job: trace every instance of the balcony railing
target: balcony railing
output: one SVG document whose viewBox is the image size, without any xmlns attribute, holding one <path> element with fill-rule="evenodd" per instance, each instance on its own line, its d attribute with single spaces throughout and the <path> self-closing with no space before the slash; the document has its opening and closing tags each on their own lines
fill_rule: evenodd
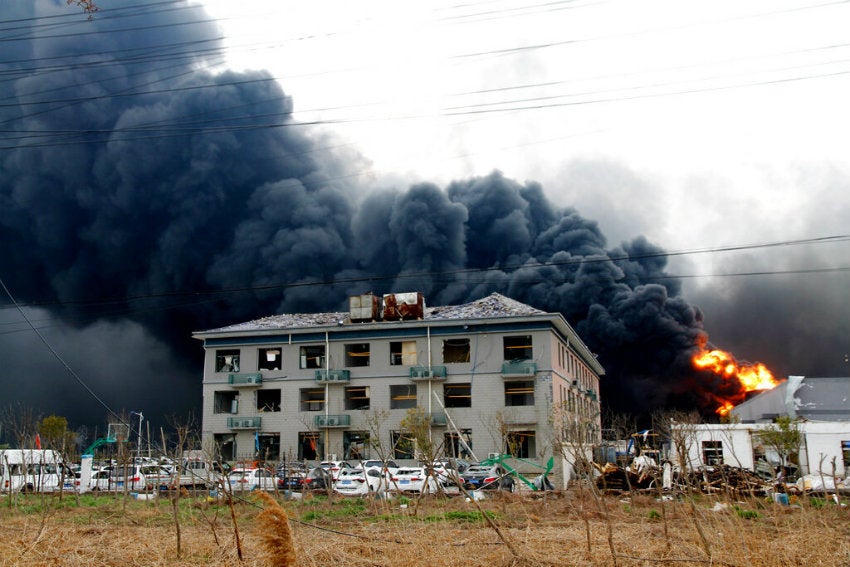
<svg viewBox="0 0 850 567">
<path fill-rule="evenodd" d="M 502 366 L 502 376 L 534 376 L 537 371 L 537 366 L 536 362 L 530 361 L 512 361 L 508 362 L 504 362 Z"/>
<path fill-rule="evenodd" d="M 317 415 L 314 422 L 316 427 L 326 428 L 343 427 L 350 426 L 350 415 Z"/>
<path fill-rule="evenodd" d="M 315 371 L 315 381 L 318 383 L 345 383 L 350 382 L 350 370 L 334 370 L 320 369 Z"/>
<path fill-rule="evenodd" d="M 227 419 L 227 427 L 231 429 L 261 429 L 261 417 L 232 417 Z"/>
<path fill-rule="evenodd" d="M 431 426 L 447 426 L 447 417 L 445 413 L 432 413 L 428 415 Z"/>
<path fill-rule="evenodd" d="M 410 369 L 410 379 L 415 381 L 420 380 L 446 380 L 447 372 L 446 366 L 412 366 Z"/>
<path fill-rule="evenodd" d="M 231 373 L 229 376 L 229 383 L 235 387 L 253 387 L 262 385 L 262 373 Z"/>
</svg>

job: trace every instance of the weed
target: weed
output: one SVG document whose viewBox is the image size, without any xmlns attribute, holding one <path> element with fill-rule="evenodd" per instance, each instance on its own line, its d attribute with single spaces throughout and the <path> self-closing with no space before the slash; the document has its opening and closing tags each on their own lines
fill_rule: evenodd
<svg viewBox="0 0 850 567">
<path fill-rule="evenodd" d="M 734 509 L 738 517 L 742 519 L 756 519 L 760 517 L 760 515 L 758 511 L 744 509 L 738 506 L 735 506 Z"/>
<path fill-rule="evenodd" d="M 648 513 L 648 519 L 651 521 L 658 521 L 662 519 L 662 518 L 661 514 L 657 511 L 653 509 L 651 509 Z"/>
</svg>

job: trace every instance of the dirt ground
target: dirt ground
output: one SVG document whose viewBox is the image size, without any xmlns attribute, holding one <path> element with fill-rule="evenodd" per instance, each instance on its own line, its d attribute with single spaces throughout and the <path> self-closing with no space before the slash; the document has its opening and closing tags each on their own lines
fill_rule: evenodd
<svg viewBox="0 0 850 567">
<path fill-rule="evenodd" d="M 850 565 L 850 508 L 825 497 L 795 498 L 790 505 L 775 504 L 767 499 L 740 499 L 726 496 L 625 494 L 596 497 L 587 490 L 574 489 L 562 494 L 504 494 L 473 503 L 462 497 L 383 500 L 308 497 L 298 500 L 277 499 L 288 520 L 296 566 L 493 567 L 520 565 L 570 566 L 709 565 L 760 567 L 814 566 L 839 567 Z M 249 496 L 234 503 L 235 531 L 228 503 L 203 495 L 178 500 L 179 540 L 171 501 L 166 496 L 147 501 L 105 496 L 15 496 L 0 496 L 0 565 L 55 566 L 282 565 L 281 555 L 262 537 L 277 529 L 259 515 L 269 504 Z"/>
</svg>

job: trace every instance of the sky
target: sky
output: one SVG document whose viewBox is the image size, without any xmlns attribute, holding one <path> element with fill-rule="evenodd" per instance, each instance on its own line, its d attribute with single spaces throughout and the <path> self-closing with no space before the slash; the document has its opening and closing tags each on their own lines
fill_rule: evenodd
<svg viewBox="0 0 850 567">
<path fill-rule="evenodd" d="M 201 347 L 190 332 L 285 311 L 333 310 L 368 284 L 376 291 L 410 291 L 405 273 L 425 271 L 419 281 L 430 305 L 467 301 L 497 290 L 540 308 L 564 313 L 606 365 L 603 394 L 616 409 L 641 411 L 665 403 L 711 407 L 713 397 L 686 398 L 693 385 L 717 394 L 727 388 L 687 368 L 690 354 L 700 341 L 731 352 L 739 360 L 765 363 L 778 375 L 849 376 L 850 163 L 845 150 L 850 89 L 850 44 L 842 30 L 850 8 L 843 2 L 783 1 L 705 3 L 598 1 L 428 3 L 414 6 L 396 2 L 165 2 L 148 5 L 103 0 L 91 20 L 62 0 L 1 7 L 0 154 L 0 240 L 4 254 L 0 352 L 9 361 L 0 379 L 0 402 L 33 404 L 43 413 L 63 413 L 74 423 L 97 426 L 109 411 L 141 411 L 157 422 L 199 411 Z M 466 269 L 484 270 L 478 279 L 440 275 Z M 608 260 L 575 268 L 575 260 Z M 282 287 L 319 281 L 333 284 Z"/>
</svg>

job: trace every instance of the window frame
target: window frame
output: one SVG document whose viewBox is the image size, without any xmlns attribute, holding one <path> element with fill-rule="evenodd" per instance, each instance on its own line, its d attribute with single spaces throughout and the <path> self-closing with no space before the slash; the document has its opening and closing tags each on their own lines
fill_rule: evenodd
<svg viewBox="0 0 850 567">
<path fill-rule="evenodd" d="M 442 356 L 444 364 L 458 364 L 469 363 L 471 360 L 471 340 L 467 338 L 442 339 Z"/>
<path fill-rule="evenodd" d="M 216 349 L 214 362 L 215 366 L 215 372 L 222 373 L 238 373 L 240 370 L 240 357 L 241 353 L 240 349 Z M 231 357 L 231 361 L 227 362 L 227 357 Z"/>
</svg>

